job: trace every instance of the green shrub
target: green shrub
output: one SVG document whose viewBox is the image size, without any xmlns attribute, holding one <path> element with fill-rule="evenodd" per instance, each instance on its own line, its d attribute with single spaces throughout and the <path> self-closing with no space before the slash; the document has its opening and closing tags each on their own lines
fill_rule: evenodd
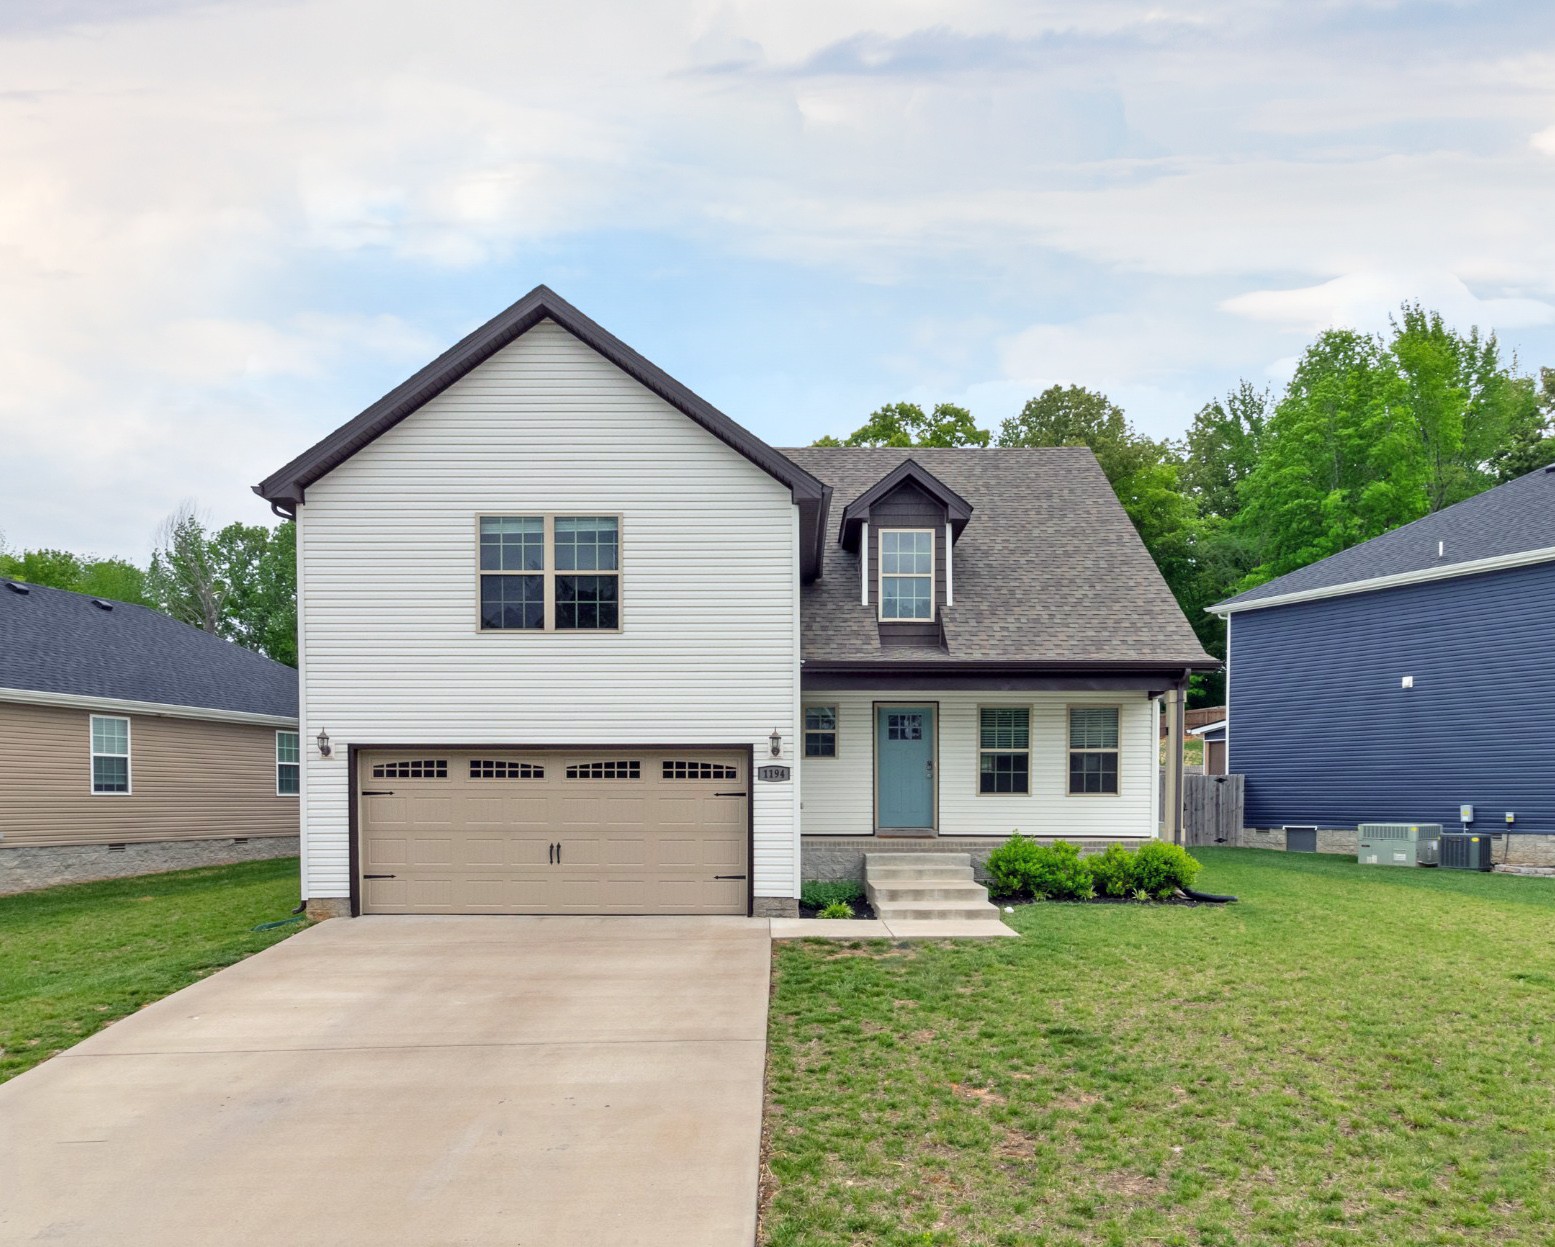
<svg viewBox="0 0 1555 1247">
<path fill-rule="evenodd" d="M 810 881 L 802 884 L 800 902 L 808 908 L 820 910 L 834 903 L 856 904 L 864 898 L 863 884 L 850 880 L 836 881 Z"/>
<path fill-rule="evenodd" d="M 1057 900 L 1081 900 L 1094 898 L 1094 891 L 1090 863 L 1081 858 L 1077 847 L 1062 839 L 1042 848 L 1032 879 L 1032 895 L 1041 895 Z"/>
<path fill-rule="evenodd" d="M 1180 846 L 1161 841 L 1148 841 L 1134 853 L 1134 887 L 1158 899 L 1170 897 L 1176 888 L 1190 888 L 1202 865 Z"/>
<path fill-rule="evenodd" d="M 1041 845 L 1017 833 L 990 853 L 985 864 L 991 894 L 997 897 L 1024 897 L 1062 900 L 1089 899 L 1094 896 L 1090 865 L 1081 859 L 1075 846 L 1061 840 L 1049 846 Z"/>
<path fill-rule="evenodd" d="M 822 919 L 851 919 L 856 915 L 852 906 L 844 901 L 835 901 L 823 907 L 819 912 L 818 917 Z"/>
<path fill-rule="evenodd" d="M 1135 890 L 1135 854 L 1118 842 L 1108 845 L 1103 853 L 1088 858 L 1087 863 L 1091 870 L 1094 889 L 1099 894 L 1111 897 L 1126 897 Z"/>
<path fill-rule="evenodd" d="M 990 852 L 985 862 L 989 890 L 992 896 L 1000 898 L 1018 898 L 1031 896 L 1031 881 L 1042 846 L 1017 832 L 1011 835 L 1007 841 Z"/>
</svg>

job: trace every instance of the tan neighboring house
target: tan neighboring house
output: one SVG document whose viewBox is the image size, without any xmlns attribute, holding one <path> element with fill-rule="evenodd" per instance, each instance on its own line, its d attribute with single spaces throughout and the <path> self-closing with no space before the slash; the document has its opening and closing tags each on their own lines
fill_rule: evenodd
<svg viewBox="0 0 1555 1247">
<path fill-rule="evenodd" d="M 149 609 L 44 587 L 0 580 L 0 895 L 55 884 L 294 854 L 298 847 L 300 778 L 296 671 Z"/>
</svg>

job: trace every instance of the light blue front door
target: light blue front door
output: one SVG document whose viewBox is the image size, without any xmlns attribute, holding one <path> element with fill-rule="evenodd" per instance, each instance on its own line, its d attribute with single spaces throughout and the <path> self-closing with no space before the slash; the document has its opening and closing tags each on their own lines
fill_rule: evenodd
<svg viewBox="0 0 1555 1247">
<path fill-rule="evenodd" d="M 876 707 L 877 825 L 886 828 L 934 828 L 934 707 L 929 705 L 889 705 Z"/>
</svg>

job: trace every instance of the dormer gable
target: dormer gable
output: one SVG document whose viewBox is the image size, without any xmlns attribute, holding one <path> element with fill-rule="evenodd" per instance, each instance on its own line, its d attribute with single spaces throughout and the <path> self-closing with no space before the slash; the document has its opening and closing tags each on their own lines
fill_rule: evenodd
<svg viewBox="0 0 1555 1247">
<path fill-rule="evenodd" d="M 843 512 L 838 541 L 849 552 L 858 552 L 865 525 L 878 528 L 904 518 L 927 519 L 931 513 L 937 515 L 936 527 L 949 524 L 952 541 L 958 541 L 972 514 L 972 504 L 911 458 L 907 458 L 885 476 L 847 505 Z"/>
</svg>

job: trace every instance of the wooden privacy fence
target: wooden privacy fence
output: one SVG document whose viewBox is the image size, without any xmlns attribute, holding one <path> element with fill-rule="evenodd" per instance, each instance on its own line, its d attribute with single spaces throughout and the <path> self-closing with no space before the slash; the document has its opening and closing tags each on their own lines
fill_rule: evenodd
<svg viewBox="0 0 1555 1247">
<path fill-rule="evenodd" d="M 1183 774 L 1184 827 L 1184 843 L 1188 845 L 1239 844 L 1243 823 L 1244 777 L 1239 774 L 1215 775 Z M 1160 808 L 1162 812 L 1163 835 L 1165 824 L 1165 777 L 1163 773 L 1160 783 Z"/>
</svg>

